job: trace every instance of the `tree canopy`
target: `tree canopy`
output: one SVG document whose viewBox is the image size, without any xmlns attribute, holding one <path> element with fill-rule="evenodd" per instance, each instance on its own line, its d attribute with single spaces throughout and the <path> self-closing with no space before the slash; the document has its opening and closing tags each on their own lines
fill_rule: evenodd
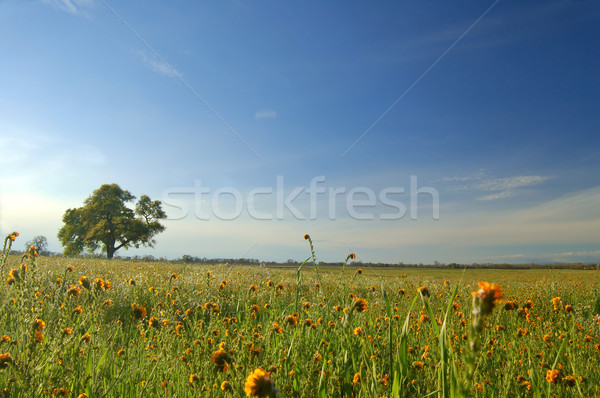
<svg viewBox="0 0 600 398">
<path fill-rule="evenodd" d="M 162 208 L 161 202 L 157 200 L 153 201 L 146 195 L 141 195 L 133 210 L 126 204 L 132 202 L 137 198 L 126 190 L 121 189 L 118 184 L 104 184 L 93 192 L 91 196 L 86 199 L 83 206 L 78 208 L 67 209 L 62 219 L 64 226 L 58 231 L 58 237 L 64 248 L 64 255 L 77 255 L 84 251 L 92 253 L 99 249 L 106 252 L 107 259 L 111 259 L 116 251 L 123 248 L 146 246 L 153 247 L 156 242 L 154 236 L 166 229 L 159 221 L 165 219 L 166 215 Z"/>
</svg>

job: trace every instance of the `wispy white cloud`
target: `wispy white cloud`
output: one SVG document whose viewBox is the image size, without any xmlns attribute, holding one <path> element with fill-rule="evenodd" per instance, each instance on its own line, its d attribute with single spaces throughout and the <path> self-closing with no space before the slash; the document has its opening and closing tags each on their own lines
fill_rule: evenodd
<svg viewBox="0 0 600 398">
<path fill-rule="evenodd" d="M 92 8 L 94 4 L 92 0 L 42 0 L 42 2 L 50 5 L 56 8 L 69 13 L 74 14 L 79 14 L 83 13 L 87 9 Z"/>
<path fill-rule="evenodd" d="M 503 191 L 498 193 L 482 196 L 483 197 L 478 197 L 477 200 L 484 201 L 502 199 L 510 197 L 514 195 L 514 191 Z"/>
<path fill-rule="evenodd" d="M 516 195 L 518 188 L 534 186 L 539 184 L 551 178 L 546 176 L 530 175 L 532 176 L 519 176 L 504 178 L 497 178 L 484 180 L 473 184 L 466 189 L 473 189 L 488 192 L 500 191 L 495 193 L 476 198 L 477 200 L 484 201 L 503 199 Z"/>
<path fill-rule="evenodd" d="M 499 178 L 488 176 L 482 169 L 478 172 L 464 176 L 458 176 L 444 177 L 438 180 L 438 182 L 447 183 L 459 183 L 456 185 L 451 185 L 448 189 L 451 191 L 462 191 L 489 192 L 489 194 L 475 198 L 484 201 L 495 200 L 508 198 L 516 195 L 519 191 L 519 189 L 538 185 L 552 178 L 551 176 L 531 175 L 523 175 Z"/>
<path fill-rule="evenodd" d="M 432 181 L 435 182 L 442 182 L 446 183 L 455 182 L 463 182 L 481 179 L 485 177 L 485 171 L 483 170 L 479 170 L 479 171 L 469 175 L 463 176 L 448 176 Z"/>
<path fill-rule="evenodd" d="M 481 262 L 516 262 L 558 263 L 573 263 L 580 262 L 584 263 L 593 262 L 598 262 L 600 258 L 600 250 L 593 251 L 573 251 L 554 253 L 538 253 L 533 255 L 520 253 L 485 257 L 479 260 Z"/>
<path fill-rule="evenodd" d="M 270 110 L 261 110 L 256 112 L 254 118 L 257 120 L 268 119 L 272 119 L 277 117 L 277 113 L 273 110 L 268 109 Z"/>
<path fill-rule="evenodd" d="M 484 259 L 480 260 L 483 262 L 484 261 L 495 261 L 493 262 L 507 261 L 524 259 L 527 257 L 525 254 L 519 253 L 517 254 L 511 254 L 495 256 L 489 256 Z"/>
<path fill-rule="evenodd" d="M 551 253 L 545 256 L 547 258 L 553 261 L 558 262 L 582 262 L 593 261 L 598 262 L 600 258 L 600 250 L 595 251 L 572 251 L 568 252 L 556 253 Z"/>
<path fill-rule="evenodd" d="M 531 175 L 527 176 L 518 176 L 502 178 L 497 178 L 485 179 L 475 183 L 467 187 L 469 189 L 475 189 L 483 191 L 502 191 L 515 189 L 539 184 L 549 179 L 551 177 L 535 175 Z"/>
<path fill-rule="evenodd" d="M 172 77 L 177 77 L 182 76 L 181 73 L 176 70 L 171 66 L 164 62 L 153 57 L 149 57 L 145 52 L 140 50 L 141 51 L 136 51 L 136 53 L 143 63 L 150 67 L 153 71 L 162 75 Z"/>
</svg>

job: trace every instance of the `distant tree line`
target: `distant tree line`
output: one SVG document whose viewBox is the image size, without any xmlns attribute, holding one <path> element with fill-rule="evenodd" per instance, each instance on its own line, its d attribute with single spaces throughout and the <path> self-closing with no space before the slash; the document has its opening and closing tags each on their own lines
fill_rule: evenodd
<svg viewBox="0 0 600 398">
<path fill-rule="evenodd" d="M 202 258 L 189 255 L 185 254 L 180 258 L 172 261 L 185 263 L 190 264 L 224 264 L 224 263 L 240 265 L 256 265 L 261 263 L 261 261 L 257 259 L 245 258 L 212 258 L 202 257 Z"/>
<path fill-rule="evenodd" d="M 600 264 L 584 263 L 579 262 L 573 263 L 524 263 L 520 264 L 498 263 L 474 263 L 468 264 L 452 263 L 444 264 L 436 261 L 432 264 L 412 263 L 352 262 L 346 267 L 363 268 L 421 269 L 523 269 L 600 269 Z M 153 262 L 157 261 L 178 263 L 207 265 L 216 264 L 280 266 L 297 267 L 302 263 L 296 260 L 289 259 L 284 262 L 267 261 L 251 258 L 214 258 L 202 257 L 185 254 L 180 258 L 170 259 L 148 255 L 120 256 L 115 254 L 114 258 L 123 260 Z M 105 259 L 107 254 L 101 252 L 87 253 L 83 255 L 69 255 L 48 250 L 46 237 L 40 235 L 26 242 L 24 250 L 11 250 L 9 254 L 20 255 L 26 252 L 31 245 L 36 246 L 40 255 L 45 256 Z M 319 262 L 320 267 L 342 267 L 344 262 Z"/>
</svg>

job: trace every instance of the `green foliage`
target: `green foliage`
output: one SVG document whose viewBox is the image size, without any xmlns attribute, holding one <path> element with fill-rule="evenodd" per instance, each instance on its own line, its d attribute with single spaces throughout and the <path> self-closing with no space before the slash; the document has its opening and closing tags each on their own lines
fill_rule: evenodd
<svg viewBox="0 0 600 398">
<path fill-rule="evenodd" d="M 58 237 L 65 249 L 64 255 L 77 255 L 86 250 L 91 253 L 101 248 L 106 254 L 107 258 L 111 259 L 116 251 L 123 248 L 146 246 L 152 247 L 157 242 L 153 239 L 156 234 L 164 231 L 165 227 L 160 224 L 160 220 L 167 218 L 160 201 L 152 201 L 147 195 L 142 195 L 135 206 L 135 211 L 125 205 L 134 200 L 135 196 L 126 190 L 121 189 L 117 184 L 104 184 L 85 200 L 83 207 L 68 209 L 63 216 L 64 226 L 58 231 Z"/>
</svg>

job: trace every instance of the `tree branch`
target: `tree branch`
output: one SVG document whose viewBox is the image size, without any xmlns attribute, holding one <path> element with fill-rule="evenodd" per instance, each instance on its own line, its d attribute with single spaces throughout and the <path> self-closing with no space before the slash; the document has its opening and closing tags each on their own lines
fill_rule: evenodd
<svg viewBox="0 0 600 398">
<path fill-rule="evenodd" d="M 114 251 L 116 252 L 118 250 L 126 245 L 127 245 L 131 242 L 128 240 L 126 240 L 119 245 L 120 246 L 115 247 Z"/>
</svg>

